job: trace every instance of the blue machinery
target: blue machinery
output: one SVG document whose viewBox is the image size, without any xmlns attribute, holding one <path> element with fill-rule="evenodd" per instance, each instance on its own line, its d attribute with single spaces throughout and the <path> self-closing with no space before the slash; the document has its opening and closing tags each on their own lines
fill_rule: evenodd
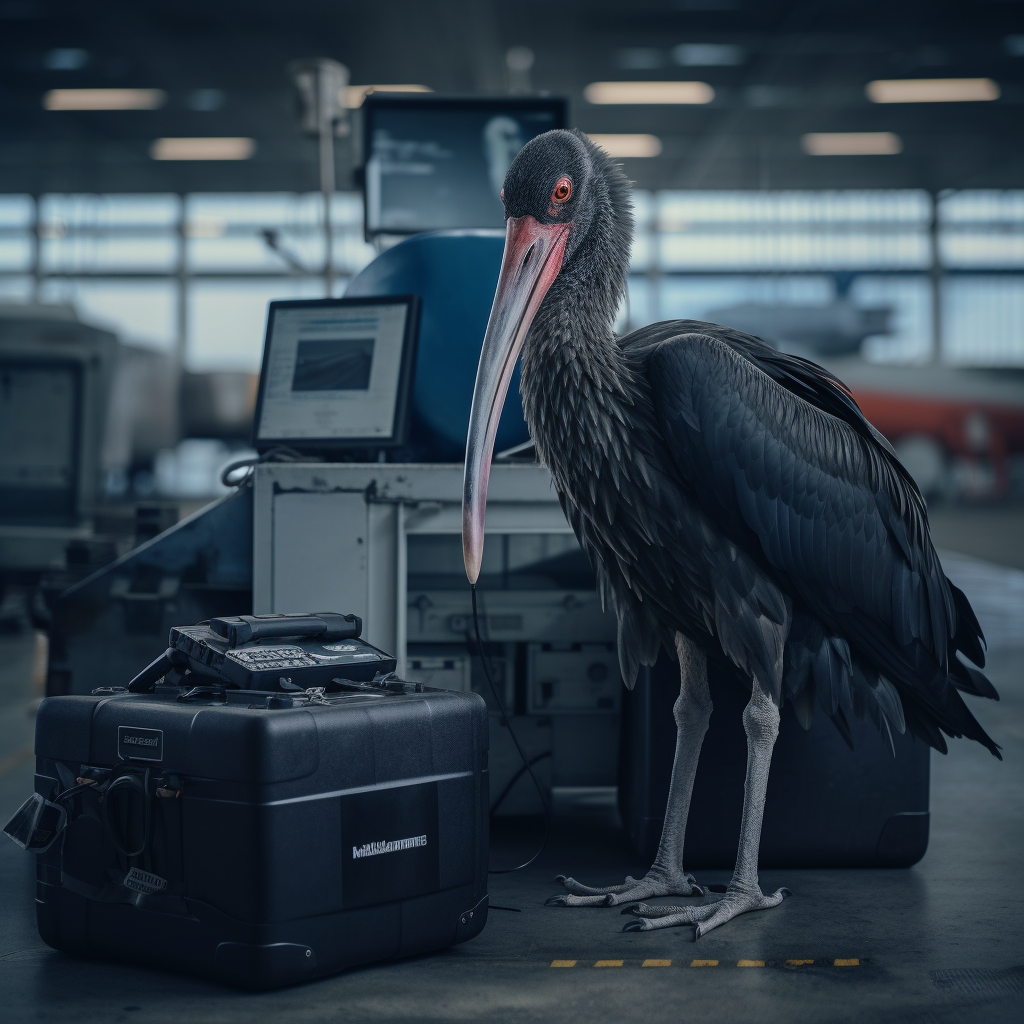
<svg viewBox="0 0 1024 1024">
<path fill-rule="evenodd" d="M 416 235 L 385 251 L 352 280 L 346 292 L 347 297 L 415 294 L 422 298 L 418 354 L 414 374 L 411 444 L 393 457 L 392 462 L 458 462 L 462 460 L 478 357 L 501 262 L 505 234 L 497 231 L 456 231 Z M 519 371 L 517 367 L 509 389 L 510 399 L 500 422 L 495 448 L 498 452 L 529 440 L 518 399 Z"/>
</svg>

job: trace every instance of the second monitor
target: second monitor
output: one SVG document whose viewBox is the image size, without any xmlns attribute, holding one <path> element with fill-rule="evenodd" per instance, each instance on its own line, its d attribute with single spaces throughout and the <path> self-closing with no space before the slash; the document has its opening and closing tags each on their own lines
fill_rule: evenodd
<svg viewBox="0 0 1024 1024">
<path fill-rule="evenodd" d="M 364 103 L 365 225 L 368 240 L 380 234 L 405 235 L 434 230 L 503 228 L 503 208 L 499 196 L 505 175 L 516 154 L 531 139 L 547 131 L 565 127 L 567 105 L 565 99 L 528 97 L 470 98 L 417 95 L 370 94 Z"/>
</svg>

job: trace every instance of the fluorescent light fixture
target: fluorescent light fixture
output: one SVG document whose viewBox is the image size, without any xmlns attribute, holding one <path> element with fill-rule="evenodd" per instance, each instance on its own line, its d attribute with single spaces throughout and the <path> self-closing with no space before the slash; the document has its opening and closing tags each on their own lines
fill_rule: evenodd
<svg viewBox="0 0 1024 1024">
<path fill-rule="evenodd" d="M 150 148 L 150 155 L 154 160 L 175 161 L 219 160 L 246 160 L 252 156 L 256 148 L 255 140 L 243 137 L 179 137 L 177 138 L 161 138 L 154 141 Z"/>
<path fill-rule="evenodd" d="M 876 80 L 868 83 L 865 89 L 868 98 L 875 103 L 976 102 L 997 100 L 1001 94 L 999 85 L 989 78 L 963 78 L 959 79 L 924 79 Z"/>
<path fill-rule="evenodd" d="M 653 48 L 643 47 L 629 47 L 618 51 L 616 55 L 616 61 L 619 67 L 628 70 L 649 70 L 661 67 L 664 62 L 661 51 Z"/>
<path fill-rule="evenodd" d="M 595 82 L 585 86 L 584 95 L 588 103 L 600 105 L 645 105 L 662 104 L 697 105 L 710 103 L 714 99 L 715 91 L 709 84 L 698 81 L 621 81 L 617 82 Z"/>
<path fill-rule="evenodd" d="M 427 86 L 416 84 L 392 84 L 390 85 L 362 85 L 348 86 L 344 89 L 343 104 L 350 109 L 359 108 L 368 94 L 376 92 L 423 93 L 434 91 Z"/>
<path fill-rule="evenodd" d="M 222 89 L 214 88 L 200 88 L 194 90 L 188 95 L 187 104 L 190 109 L 197 111 L 210 112 L 220 109 L 224 105 L 225 95 Z"/>
<path fill-rule="evenodd" d="M 78 48 L 59 48 L 49 51 L 46 55 L 43 62 L 44 67 L 48 70 L 69 71 L 79 70 L 87 64 L 89 59 L 88 51 Z"/>
<path fill-rule="evenodd" d="M 806 154 L 814 156 L 837 156 L 894 155 L 902 152 L 902 140 L 893 132 L 858 132 L 836 133 L 809 133 L 802 136 L 801 143 Z"/>
<path fill-rule="evenodd" d="M 675 63 L 682 66 L 733 66 L 742 64 L 745 60 L 746 52 L 742 47 L 734 44 L 702 43 L 688 43 L 678 45 L 672 49 L 672 56 Z"/>
<path fill-rule="evenodd" d="M 658 137 L 650 134 L 608 134 L 588 133 L 589 138 L 613 157 L 622 158 L 649 158 L 659 156 L 662 151 L 662 143 Z"/>
<path fill-rule="evenodd" d="M 54 89 L 47 92 L 43 98 L 44 109 L 58 111 L 111 110 L 149 110 L 161 107 L 166 99 L 166 93 L 159 89 L 92 88 L 88 89 Z"/>
</svg>

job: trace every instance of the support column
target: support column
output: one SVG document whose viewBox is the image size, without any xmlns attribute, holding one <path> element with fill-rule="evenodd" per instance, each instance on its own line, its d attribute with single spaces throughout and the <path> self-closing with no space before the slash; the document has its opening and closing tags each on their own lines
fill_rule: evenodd
<svg viewBox="0 0 1024 1024">
<path fill-rule="evenodd" d="M 929 273 L 931 304 L 931 343 L 929 357 L 930 362 L 936 363 L 942 361 L 943 347 L 943 320 L 942 297 L 943 275 L 940 247 L 939 194 L 933 191 L 929 195 L 931 207 L 931 215 L 929 225 Z"/>
</svg>

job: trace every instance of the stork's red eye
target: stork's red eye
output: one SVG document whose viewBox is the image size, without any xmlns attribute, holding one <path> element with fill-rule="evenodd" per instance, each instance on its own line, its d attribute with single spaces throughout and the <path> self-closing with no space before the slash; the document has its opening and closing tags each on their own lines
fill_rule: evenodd
<svg viewBox="0 0 1024 1024">
<path fill-rule="evenodd" d="M 551 196 L 552 202 L 557 203 L 564 203 L 569 199 L 572 193 L 572 181 L 566 176 L 561 176 L 556 183 Z"/>
</svg>

